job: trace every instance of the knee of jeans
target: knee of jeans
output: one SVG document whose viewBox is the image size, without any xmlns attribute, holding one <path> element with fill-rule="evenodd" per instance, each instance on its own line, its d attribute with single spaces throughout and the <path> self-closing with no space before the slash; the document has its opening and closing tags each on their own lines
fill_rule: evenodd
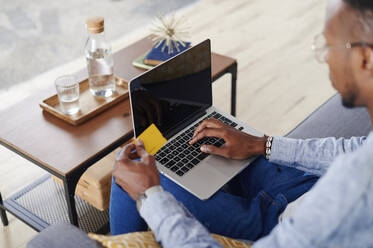
<svg viewBox="0 0 373 248">
<path fill-rule="evenodd" d="M 118 184 L 116 184 L 114 179 L 112 179 L 112 182 L 110 196 L 110 206 L 113 202 L 117 203 L 120 202 L 124 200 L 126 201 L 130 198 L 131 199 L 127 192 L 121 188 Z"/>
<path fill-rule="evenodd" d="M 114 191 L 118 190 L 122 190 L 122 189 L 115 181 L 115 179 L 112 175 L 111 186 L 111 192 Z"/>
</svg>

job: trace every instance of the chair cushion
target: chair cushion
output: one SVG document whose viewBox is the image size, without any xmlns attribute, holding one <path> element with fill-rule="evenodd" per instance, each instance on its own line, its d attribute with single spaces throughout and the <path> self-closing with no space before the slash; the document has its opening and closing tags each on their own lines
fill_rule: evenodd
<svg viewBox="0 0 373 248">
<path fill-rule="evenodd" d="M 285 136 L 292 138 L 304 138 L 341 137 L 349 138 L 353 136 L 366 136 L 372 129 L 371 119 L 366 108 L 361 108 L 347 109 L 342 104 L 341 96 L 337 93 L 321 106 L 289 133 Z"/>
<path fill-rule="evenodd" d="M 89 235 L 92 239 L 96 240 L 101 243 L 104 247 L 109 248 L 119 248 L 142 247 L 161 247 L 156 241 L 153 233 L 149 231 L 150 232 L 137 232 L 120 235 L 113 236 L 99 235 L 91 233 Z M 212 234 L 212 235 L 223 247 L 236 248 L 248 248 L 252 246 L 245 242 L 232 239 L 220 235 Z"/>
<path fill-rule="evenodd" d="M 57 223 L 59 224 L 54 224 L 48 227 L 42 231 L 34 238 L 27 244 L 27 248 L 63 248 L 67 247 L 72 248 L 102 248 L 101 244 L 94 240 L 90 239 L 86 233 L 78 228 L 72 225 L 65 223 Z"/>
</svg>

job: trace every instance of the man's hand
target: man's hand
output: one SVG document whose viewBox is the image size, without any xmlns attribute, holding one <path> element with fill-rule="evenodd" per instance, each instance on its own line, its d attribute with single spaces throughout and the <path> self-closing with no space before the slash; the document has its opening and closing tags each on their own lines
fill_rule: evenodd
<svg viewBox="0 0 373 248">
<path fill-rule="evenodd" d="M 132 199 L 136 201 L 139 195 L 143 193 L 149 188 L 160 184 L 160 180 L 159 173 L 156 166 L 154 157 L 145 151 L 143 142 L 140 140 L 136 140 L 136 145 L 132 143 L 126 146 L 118 156 L 116 160 L 113 172 L 113 176 L 117 184 L 130 195 Z M 139 161 L 135 161 L 132 159 L 140 159 Z"/>
<path fill-rule="evenodd" d="M 210 119 L 202 122 L 195 130 L 194 135 L 190 143 L 191 144 L 195 143 L 199 140 L 205 137 L 216 137 L 224 139 L 225 145 L 221 147 L 217 147 L 212 145 L 201 145 L 201 151 L 207 153 L 219 155 L 227 158 L 236 159 L 245 159 L 257 155 L 265 155 L 265 150 L 266 136 L 262 137 L 258 137 L 250 135 L 246 133 L 242 132 L 215 119 Z"/>
</svg>

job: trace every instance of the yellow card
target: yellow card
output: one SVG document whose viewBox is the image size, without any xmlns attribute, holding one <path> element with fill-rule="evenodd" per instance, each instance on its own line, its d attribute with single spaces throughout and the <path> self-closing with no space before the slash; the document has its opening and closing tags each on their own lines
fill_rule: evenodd
<svg viewBox="0 0 373 248">
<path fill-rule="evenodd" d="M 145 146 L 145 150 L 150 154 L 153 155 L 157 153 L 163 146 L 167 141 L 163 136 L 162 134 L 156 126 L 155 124 L 151 124 L 144 132 L 140 134 L 137 138 L 139 138 L 143 141 Z"/>
</svg>

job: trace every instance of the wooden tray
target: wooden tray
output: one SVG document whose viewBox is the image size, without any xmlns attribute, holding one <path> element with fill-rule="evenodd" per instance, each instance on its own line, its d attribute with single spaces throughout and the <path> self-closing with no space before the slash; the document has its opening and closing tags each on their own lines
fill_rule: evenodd
<svg viewBox="0 0 373 248">
<path fill-rule="evenodd" d="M 128 87 L 127 82 L 120 78 L 115 76 L 116 86 L 116 90 L 114 94 L 109 97 L 96 97 L 91 94 L 89 87 L 88 79 L 83 80 L 79 83 L 80 89 L 79 104 L 80 102 L 80 111 L 76 114 L 72 115 L 68 115 L 62 112 L 60 104 L 58 99 L 58 95 L 56 94 L 44 100 L 39 104 L 42 109 L 69 123 L 73 125 L 78 125 L 83 123 L 107 109 L 112 106 L 128 98 Z"/>
</svg>

